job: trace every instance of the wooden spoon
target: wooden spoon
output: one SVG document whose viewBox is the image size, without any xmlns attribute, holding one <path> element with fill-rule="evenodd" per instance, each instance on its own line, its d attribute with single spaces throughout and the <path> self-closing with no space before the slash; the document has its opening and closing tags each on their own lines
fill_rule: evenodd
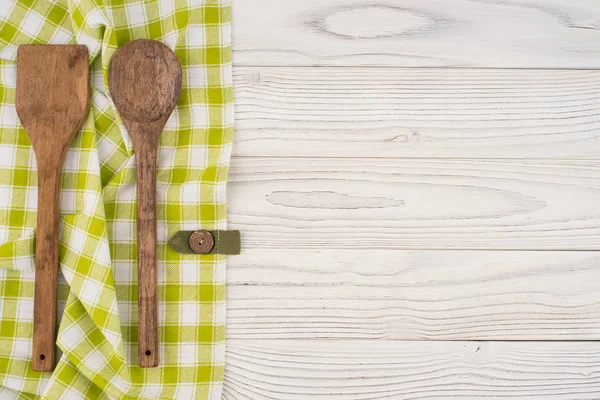
<svg viewBox="0 0 600 400">
<path fill-rule="evenodd" d="M 31 141 L 37 162 L 38 182 L 38 205 L 35 262 L 34 320 L 33 333 L 33 371 L 51 371 L 54 367 L 56 333 L 59 218 L 59 199 L 62 171 L 67 151 L 75 134 L 81 126 L 89 111 L 88 49 L 85 45 L 23 45 L 18 48 L 17 62 L 16 111 Z"/>
<path fill-rule="evenodd" d="M 181 67 L 176 55 L 166 46 L 153 40 L 137 40 L 123 46 L 112 57 L 109 67 L 109 89 L 115 105 L 132 139 L 136 156 L 137 200 L 138 291 L 138 346 L 139 366 L 144 367 L 158 366 L 158 362 L 157 268 L 156 252 L 157 236 L 156 213 L 156 175 L 159 138 L 163 128 L 176 105 L 181 89 Z"/>
</svg>

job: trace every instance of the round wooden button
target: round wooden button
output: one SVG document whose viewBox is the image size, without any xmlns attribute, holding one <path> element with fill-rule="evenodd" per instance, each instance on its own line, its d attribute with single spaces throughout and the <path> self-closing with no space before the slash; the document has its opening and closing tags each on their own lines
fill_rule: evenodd
<svg viewBox="0 0 600 400">
<path fill-rule="evenodd" d="M 195 253 L 200 254 L 204 254 L 209 253 L 213 249 L 214 245 L 214 240 L 213 235 L 209 232 L 205 230 L 197 230 L 190 235 L 189 242 L 190 247 Z"/>
</svg>

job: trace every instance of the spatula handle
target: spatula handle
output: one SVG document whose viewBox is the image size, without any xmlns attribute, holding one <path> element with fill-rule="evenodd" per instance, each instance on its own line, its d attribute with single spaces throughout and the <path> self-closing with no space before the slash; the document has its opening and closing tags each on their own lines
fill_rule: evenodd
<svg viewBox="0 0 600 400">
<path fill-rule="evenodd" d="M 34 324 L 33 335 L 33 353 L 32 368 L 36 371 L 52 371 L 54 367 L 56 332 L 57 302 L 58 250 L 59 228 L 59 201 L 61 172 L 64 160 L 57 160 L 56 165 L 52 163 L 38 162 L 38 207 L 35 258 Z"/>
<path fill-rule="evenodd" d="M 139 367 L 154 367 L 159 365 L 158 340 L 157 282 L 157 261 L 156 254 L 157 242 L 156 195 L 157 150 L 141 145 L 136 147 L 137 203 L 137 235 L 138 257 L 138 343 Z"/>
</svg>

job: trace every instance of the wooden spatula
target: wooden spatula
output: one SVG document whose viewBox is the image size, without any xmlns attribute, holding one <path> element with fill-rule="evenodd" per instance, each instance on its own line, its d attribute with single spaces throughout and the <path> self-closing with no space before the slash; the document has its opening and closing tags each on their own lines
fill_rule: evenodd
<svg viewBox="0 0 600 400">
<path fill-rule="evenodd" d="M 81 126 L 89 110 L 88 50 L 84 45 L 23 45 L 18 48 L 17 62 L 16 111 L 31 141 L 37 162 L 38 178 L 38 205 L 35 262 L 34 322 L 33 331 L 33 369 L 37 371 L 51 371 L 54 367 L 56 332 L 59 220 L 59 199 L 62 171 L 67 151 L 75 134 Z"/>
<path fill-rule="evenodd" d="M 112 57 L 109 67 L 109 89 L 115 105 L 132 139 L 136 158 L 137 200 L 138 291 L 138 321 L 139 366 L 144 367 L 153 367 L 159 364 L 158 343 L 157 280 L 157 267 L 156 252 L 157 236 L 156 213 L 156 178 L 159 137 L 169 117 L 176 105 L 181 89 L 181 67 L 176 55 L 166 46 L 153 40 L 137 40 L 123 46 Z"/>
</svg>

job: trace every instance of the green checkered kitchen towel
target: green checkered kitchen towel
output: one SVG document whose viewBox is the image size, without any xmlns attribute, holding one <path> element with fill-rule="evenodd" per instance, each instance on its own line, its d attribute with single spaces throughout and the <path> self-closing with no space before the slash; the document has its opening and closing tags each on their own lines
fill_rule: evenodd
<svg viewBox="0 0 600 400">
<path fill-rule="evenodd" d="M 233 99 L 230 44 L 230 2 L 226 0 L 2 0 L 0 14 L 0 399 L 220 399 L 224 371 L 225 307 L 225 255 L 178 254 L 169 247 L 168 241 L 178 230 L 226 229 L 225 191 L 233 128 Z M 91 85 L 91 112 L 68 152 L 62 181 L 61 208 L 59 314 L 58 346 L 60 350 L 56 369 L 51 374 L 31 371 L 34 279 L 34 248 L 37 190 L 36 163 L 28 137 L 20 124 L 14 107 L 17 46 L 28 43 L 84 43 L 90 51 Z M 161 137 L 157 192 L 160 367 L 145 369 L 137 367 L 137 304 L 135 171 L 133 145 L 113 106 L 107 90 L 107 69 L 111 57 L 122 44 L 141 38 L 157 39 L 174 50 L 183 67 L 183 90 L 178 104 Z"/>
</svg>

